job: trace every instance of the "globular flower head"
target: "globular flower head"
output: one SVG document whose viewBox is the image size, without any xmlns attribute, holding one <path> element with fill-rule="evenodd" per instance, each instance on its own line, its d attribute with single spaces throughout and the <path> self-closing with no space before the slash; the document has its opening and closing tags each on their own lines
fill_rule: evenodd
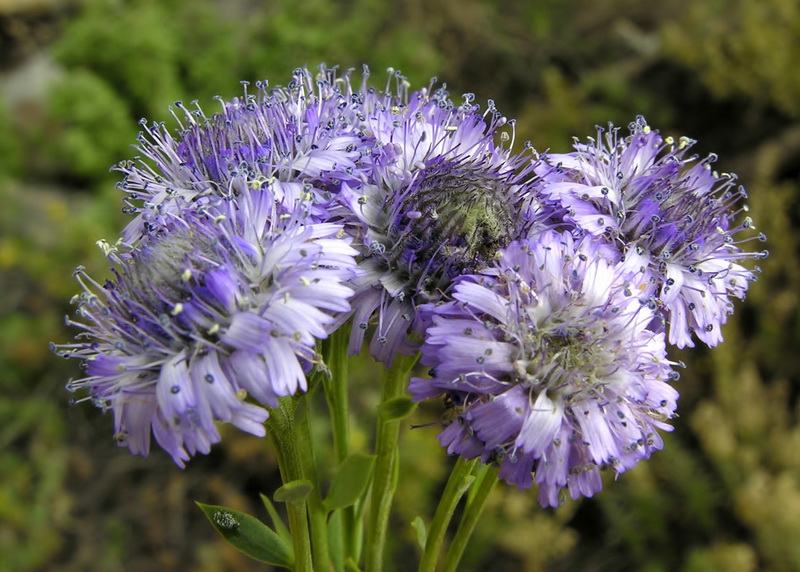
<svg viewBox="0 0 800 572">
<path fill-rule="evenodd" d="M 633 272 L 644 271 L 650 284 L 649 290 L 669 324 L 669 342 L 679 347 L 694 346 L 693 335 L 711 347 L 722 341 L 721 326 L 733 310 L 732 296 L 743 299 L 750 282 L 755 279 L 755 273 L 741 264 L 744 260 L 763 258 L 768 252 L 743 252 L 739 245 L 753 239 L 766 240 L 763 234 L 746 238 L 736 236 L 755 228 L 752 219 L 744 217 L 740 223 L 734 221 L 748 209 L 742 202 L 747 196 L 733 175 L 712 170 L 713 155 L 701 160 L 687 154 L 695 142 L 685 137 L 676 142 L 652 130 L 640 116 L 630 127 L 631 135 L 620 139 L 617 128 L 598 129 L 598 139 L 575 145 L 576 152 L 550 155 L 539 167 L 544 180 L 541 193 L 551 216 L 560 217 L 580 234 L 586 233 L 601 238 L 619 250 L 624 266 Z"/>
<path fill-rule="evenodd" d="M 450 422 L 438 438 L 450 453 L 500 464 L 500 477 L 522 489 L 538 483 L 540 504 L 558 506 L 562 489 L 567 488 L 573 498 L 592 495 L 601 489 L 600 469 L 609 468 L 620 474 L 663 445 L 656 429 L 672 429 L 664 422 L 673 416 L 678 394 L 666 381 L 677 378 L 666 356 L 664 334 L 651 330 L 655 316 L 647 302 L 635 294 L 615 263 L 604 258 L 602 245 L 593 239 L 575 240 L 571 234 L 548 231 L 538 238 L 513 242 L 502 251 L 497 265 L 456 281 L 450 302 L 425 307 L 432 317 L 422 348 L 422 363 L 431 366 L 431 379 L 413 378 L 409 387 L 415 401 L 443 395 L 452 412 Z"/>
<path fill-rule="evenodd" d="M 337 314 L 350 311 L 351 288 L 345 284 L 356 272 L 355 252 L 336 224 L 303 224 L 296 218 L 280 216 L 274 196 L 265 191 L 254 191 L 233 201 L 223 201 L 200 212 L 184 212 L 181 217 L 164 215 L 159 228 L 149 233 L 134 247 L 104 245 L 113 266 L 114 278 L 101 286 L 79 269 L 76 273 L 84 291 L 75 298 L 81 320 L 68 322 L 83 329 L 77 343 L 56 346 L 58 354 L 82 360 L 87 376 L 67 384 L 71 391 L 86 389 L 96 406 L 113 412 L 116 440 L 134 453 L 147 455 L 152 435 L 180 466 L 196 452 L 206 453 L 220 437 L 214 421 L 228 422 L 257 436 L 263 436 L 267 410 L 244 400 L 248 395 L 264 406 L 278 406 L 277 398 L 306 390 L 306 373 L 320 360 L 315 350 L 316 340 L 326 337 Z"/>
<path fill-rule="evenodd" d="M 355 309 L 351 352 L 359 351 L 371 317 L 377 316 L 377 327 L 370 347 L 372 355 L 388 366 L 398 352 L 407 353 L 418 347 L 407 337 L 415 328 L 417 305 L 441 299 L 454 278 L 490 263 L 497 251 L 522 233 L 527 221 L 525 214 L 530 192 L 532 165 L 530 153 L 513 154 L 506 142 L 511 138 L 502 128 L 510 123 L 491 104 L 486 112 L 481 112 L 468 93 L 460 106 L 453 103 L 444 89 L 427 88 L 408 94 L 406 81 L 398 75 L 398 94 L 364 89 L 355 94 L 362 106 L 362 129 L 375 145 L 367 157 L 372 167 L 362 185 L 352 186 L 343 183 L 340 199 L 348 207 L 344 217 L 362 250 L 364 275 L 358 280 L 353 305 Z"/>
<path fill-rule="evenodd" d="M 222 111 L 208 117 L 195 101 L 188 107 L 180 102 L 175 103 L 178 111 L 172 110 L 179 126 L 177 133 L 163 123 L 149 124 L 143 120 L 137 146 L 142 156 L 118 166 L 125 178 L 118 186 L 127 193 L 127 211 L 137 215 L 124 232 L 126 241 L 133 243 L 145 232 L 156 228 L 164 217 L 251 189 L 268 189 L 288 212 L 302 206 L 313 221 L 327 217 L 326 204 L 342 182 L 359 180 L 359 161 L 362 138 L 356 122 L 341 111 L 348 105 L 349 79 L 336 77 L 336 70 L 322 67 L 315 75 L 305 68 L 297 69 L 288 85 L 271 88 L 266 81 L 255 83 L 255 93 L 249 93 L 246 81 L 243 96 L 227 102 L 218 97 Z"/>
</svg>

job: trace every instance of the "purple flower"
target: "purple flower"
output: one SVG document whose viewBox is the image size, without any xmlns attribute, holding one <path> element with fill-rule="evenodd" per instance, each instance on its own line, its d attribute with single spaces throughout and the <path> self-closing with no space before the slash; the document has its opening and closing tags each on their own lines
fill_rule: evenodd
<svg viewBox="0 0 800 572">
<path fill-rule="evenodd" d="M 602 245 L 590 236 L 580 242 L 569 234 L 549 231 L 537 238 L 510 243 L 495 266 L 456 281 L 450 302 L 424 307 L 431 320 L 422 349 L 422 363 L 432 366 L 431 379 L 413 378 L 409 387 L 415 401 L 443 395 L 453 414 L 450 422 L 438 438 L 450 453 L 500 464 L 500 477 L 522 489 L 538 483 L 540 504 L 558 506 L 563 487 L 575 498 L 592 495 L 601 489 L 600 469 L 608 468 L 621 473 L 663 446 L 656 429 L 672 430 L 665 422 L 674 415 L 678 394 L 666 381 L 678 378 L 666 356 L 664 333 L 651 330 L 655 316 L 645 299 L 636 296 L 617 265 L 604 259 Z"/>
<path fill-rule="evenodd" d="M 138 214 L 125 231 L 125 242 L 134 243 L 144 231 L 158 227 L 163 216 L 180 213 L 190 206 L 198 207 L 216 198 L 240 194 L 247 189 L 268 189 L 288 212 L 300 204 L 315 221 L 327 217 L 325 205 L 343 181 L 358 182 L 360 178 L 358 160 L 363 139 L 351 114 L 345 115 L 350 90 L 348 77 L 337 79 L 335 69 L 323 68 L 315 76 L 305 68 L 295 70 L 292 81 L 285 87 L 270 88 L 266 81 L 256 83 L 257 94 L 248 94 L 246 81 L 244 96 L 228 102 L 218 98 L 222 106 L 221 112 L 208 117 L 194 101 L 192 110 L 176 102 L 183 116 L 172 111 L 180 127 L 175 135 L 162 122 L 148 125 L 143 119 L 138 148 L 143 155 L 134 161 L 121 164 L 118 169 L 125 175 L 119 187 L 128 193 L 126 211 Z"/>
<path fill-rule="evenodd" d="M 543 212 L 552 217 L 562 216 L 565 222 L 586 233 L 600 237 L 620 250 L 626 269 L 646 272 L 650 284 L 648 288 L 669 324 L 669 342 L 679 347 L 694 346 L 693 335 L 711 347 L 722 341 L 721 326 L 733 310 L 732 297 L 742 298 L 756 275 L 740 263 L 746 259 L 765 257 L 767 252 L 742 252 L 740 245 L 753 239 L 766 240 L 763 234 L 746 238 L 735 238 L 743 231 L 756 228 L 748 216 L 738 224 L 733 221 L 748 208 L 740 202 L 747 196 L 732 174 L 713 172 L 711 165 L 717 158 L 713 155 L 701 160 L 686 154 L 695 142 L 685 137 L 676 142 L 653 131 L 640 116 L 630 127 L 631 135 L 624 139 L 618 138 L 618 129 L 612 127 L 606 134 L 599 128 L 597 140 L 576 144 L 574 153 L 549 155 L 539 169 L 544 181 L 541 194 L 548 207 Z"/>
<path fill-rule="evenodd" d="M 261 437 L 268 411 L 245 400 L 248 395 L 264 406 L 277 406 L 277 398 L 307 390 L 306 373 L 321 361 L 315 349 L 316 341 L 327 336 L 337 314 L 348 312 L 352 290 L 346 283 L 356 272 L 355 252 L 337 224 L 305 224 L 296 216 L 281 216 L 279 204 L 269 191 L 251 191 L 229 201 L 219 201 L 198 212 L 186 211 L 179 217 L 164 213 L 157 229 L 145 235 L 135 247 L 105 245 L 115 276 L 102 287 L 79 269 L 76 274 L 84 292 L 74 298 L 82 321 L 67 321 L 83 329 L 76 343 L 55 347 L 59 354 L 82 360 L 87 375 L 68 384 L 69 391 L 88 389 L 89 398 L 101 409 L 113 411 L 116 440 L 136 454 L 148 455 L 152 435 L 180 466 L 197 452 L 205 453 L 221 438 L 214 421 L 223 421 Z"/>
<path fill-rule="evenodd" d="M 398 352 L 411 353 L 419 347 L 408 335 L 413 332 L 417 305 L 441 299 L 454 278 L 490 263 L 498 250 L 523 233 L 526 222 L 526 201 L 531 194 L 532 156 L 527 152 L 512 154 L 513 137 L 501 129 L 510 122 L 498 113 L 491 102 L 487 111 L 481 113 L 468 93 L 460 106 L 453 105 L 444 89 L 424 89 L 408 94 L 406 80 L 397 74 L 398 92 L 393 96 L 388 87 L 383 93 L 364 87 L 352 97 L 361 105 L 361 130 L 373 139 L 374 147 L 364 159 L 372 165 L 362 185 L 342 184 L 340 199 L 348 208 L 343 216 L 364 256 L 360 264 L 365 273 L 357 280 L 350 352 L 359 352 L 372 317 L 378 321 L 370 347 L 372 355 L 388 366 Z"/>
</svg>

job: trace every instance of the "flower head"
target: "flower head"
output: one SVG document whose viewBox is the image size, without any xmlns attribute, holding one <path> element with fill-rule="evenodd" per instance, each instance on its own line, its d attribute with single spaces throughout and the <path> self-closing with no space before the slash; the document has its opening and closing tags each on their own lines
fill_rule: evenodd
<svg viewBox="0 0 800 572">
<path fill-rule="evenodd" d="M 223 107 L 221 112 L 208 117 L 195 101 L 191 110 L 178 101 L 175 105 L 183 114 L 172 112 L 181 128 L 175 134 L 162 123 L 147 124 L 143 119 L 138 148 L 143 154 L 134 161 L 121 164 L 118 168 L 125 176 L 119 186 L 128 194 L 126 211 L 138 214 L 125 231 L 125 241 L 133 243 L 145 232 L 158 226 L 163 217 L 176 214 L 190 207 L 198 207 L 217 198 L 241 194 L 248 189 L 268 189 L 286 210 L 291 211 L 301 205 L 314 220 L 327 218 L 325 204 L 343 181 L 358 181 L 361 138 L 356 121 L 342 112 L 348 104 L 348 78 L 336 78 L 336 70 L 322 67 L 316 75 L 303 68 L 296 70 L 289 85 L 270 88 L 267 82 L 256 82 L 256 94 L 248 93 L 248 83 L 244 82 L 244 96 L 228 101 L 217 98 Z"/>
<path fill-rule="evenodd" d="M 116 439 L 136 454 L 147 455 L 152 435 L 180 466 L 196 452 L 206 453 L 221 438 L 214 422 L 222 420 L 261 437 L 268 411 L 243 399 L 249 395 L 264 406 L 277 406 L 277 398 L 306 390 L 306 372 L 320 360 L 315 350 L 316 340 L 326 337 L 336 314 L 350 311 L 351 288 L 344 283 L 356 273 L 355 252 L 341 236 L 341 227 L 329 223 L 303 225 L 298 217 L 280 216 L 274 196 L 266 191 L 251 191 L 232 201 L 222 201 L 199 212 L 185 211 L 181 217 L 164 215 L 159 228 L 147 234 L 135 247 L 104 245 L 113 266 L 114 278 L 101 287 L 80 268 L 76 273 L 84 291 L 74 298 L 82 321 L 67 321 L 84 330 L 77 343 L 55 347 L 61 355 L 82 360 L 87 376 L 67 384 L 70 390 L 88 389 L 89 397 L 100 409 L 113 411 Z"/>
<path fill-rule="evenodd" d="M 343 183 L 340 199 L 348 207 L 344 217 L 361 247 L 363 276 L 357 281 L 353 304 L 355 310 L 350 352 L 359 351 L 371 317 L 377 315 L 377 327 L 370 347 L 372 355 L 388 366 L 398 352 L 408 353 L 418 347 L 407 338 L 415 323 L 417 305 L 441 299 L 454 278 L 490 263 L 496 252 L 521 234 L 527 222 L 525 205 L 530 193 L 532 165 L 530 153 L 513 154 L 506 143 L 511 137 L 501 129 L 509 123 L 491 104 L 486 112 L 480 112 L 469 93 L 460 106 L 452 103 L 444 89 L 427 88 L 408 94 L 406 81 L 399 75 L 397 95 L 363 88 L 356 96 L 363 107 L 362 131 L 373 139 L 374 147 L 367 158 L 372 166 L 363 184 L 354 187 Z"/>
<path fill-rule="evenodd" d="M 646 300 L 634 295 L 616 265 L 605 259 L 598 241 L 588 238 L 578 242 L 569 234 L 549 231 L 534 240 L 517 241 L 508 246 L 495 266 L 456 281 L 450 302 L 426 307 L 432 318 L 422 349 L 422 363 L 431 366 L 431 379 L 413 378 L 409 387 L 415 400 L 444 395 L 455 416 L 438 438 L 450 453 L 500 464 L 500 477 L 524 489 L 538 483 L 540 504 L 558 506 L 560 489 L 567 487 L 572 497 L 590 496 L 601 489 L 600 468 L 610 468 L 620 474 L 663 445 L 656 429 L 672 429 L 664 422 L 673 416 L 678 392 L 665 382 L 676 377 L 666 357 L 664 335 L 650 329 L 655 317 Z"/>
<path fill-rule="evenodd" d="M 740 263 L 748 258 L 763 258 L 768 252 L 742 252 L 740 245 L 752 239 L 766 240 L 763 234 L 744 239 L 736 237 L 742 232 L 756 228 L 748 216 L 739 225 L 733 221 L 748 208 L 740 202 L 746 197 L 744 189 L 736 186 L 735 175 L 714 172 L 711 166 L 717 157 L 713 155 L 701 160 L 686 154 L 695 141 L 683 137 L 678 143 L 653 131 L 640 116 L 631 126 L 631 135 L 624 139 L 618 138 L 618 129 L 613 127 L 605 133 L 599 128 L 597 140 L 576 144 L 574 153 L 550 155 L 539 169 L 544 179 L 541 192 L 551 214 L 560 212 L 566 222 L 578 231 L 600 237 L 620 250 L 626 269 L 645 272 L 650 285 L 649 289 L 669 324 L 669 342 L 679 347 L 694 346 L 693 335 L 711 347 L 722 341 L 720 328 L 734 308 L 731 297 L 743 298 L 755 274 Z"/>
</svg>

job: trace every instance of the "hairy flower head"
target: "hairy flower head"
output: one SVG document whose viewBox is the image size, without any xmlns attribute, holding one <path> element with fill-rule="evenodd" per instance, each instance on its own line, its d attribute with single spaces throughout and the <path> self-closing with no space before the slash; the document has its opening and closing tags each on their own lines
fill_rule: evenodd
<svg viewBox="0 0 800 572">
<path fill-rule="evenodd" d="M 359 350 L 372 315 L 378 319 L 370 350 L 373 355 L 388 366 L 397 352 L 412 352 L 416 346 L 408 340 L 419 304 L 439 300 L 457 276 L 473 271 L 491 262 L 496 252 L 521 234 L 526 224 L 526 202 L 530 195 L 532 164 L 530 153 L 512 154 L 509 134 L 502 129 L 511 123 L 491 105 L 482 113 L 469 93 L 462 104 L 455 106 L 444 89 L 427 88 L 408 94 L 406 81 L 399 75 L 396 94 L 365 89 L 356 94 L 363 107 L 362 130 L 375 144 L 368 158 L 372 167 L 360 186 L 342 185 L 341 198 L 348 208 L 344 218 L 361 248 L 363 276 L 357 281 L 353 305 L 355 309 L 351 353 Z"/>
<path fill-rule="evenodd" d="M 348 313 L 351 288 L 345 284 L 356 273 L 355 252 L 337 225 L 325 223 L 305 225 L 297 218 L 280 215 L 274 197 L 266 191 L 254 191 L 233 201 L 222 201 L 199 212 L 185 212 L 179 217 L 165 215 L 158 229 L 147 234 L 135 247 L 105 245 L 115 277 L 101 286 L 79 269 L 76 274 L 84 292 L 74 298 L 80 320 L 67 322 L 84 330 L 75 343 L 55 347 L 61 355 L 82 360 L 87 376 L 67 384 L 71 391 L 86 389 L 96 406 L 113 412 L 116 440 L 136 454 L 147 455 L 152 435 L 180 466 L 196 452 L 206 453 L 221 438 L 214 422 L 225 421 L 260 437 L 268 411 L 244 400 L 248 395 L 264 406 L 277 406 L 277 398 L 306 390 L 306 372 L 321 360 L 315 351 L 316 340 L 326 337 L 338 313 Z"/>
<path fill-rule="evenodd" d="M 664 422 L 674 415 L 677 393 L 666 381 L 676 378 L 666 357 L 664 335 L 651 330 L 655 315 L 644 300 L 633 293 L 616 265 L 605 259 L 598 242 L 590 238 L 578 242 L 568 233 L 545 232 L 538 239 L 513 242 L 501 252 L 501 258 L 493 267 L 457 280 L 452 292 L 453 301 L 424 308 L 432 316 L 422 349 L 422 363 L 431 366 L 431 379 L 413 378 L 409 387 L 416 401 L 443 394 L 453 417 L 439 438 L 449 453 L 500 464 L 500 477 L 524 489 L 538 483 L 540 504 L 558 506 L 561 489 L 567 488 L 572 497 L 590 496 L 601 489 L 600 469 L 609 468 L 620 474 L 663 445 L 656 429 L 672 429 Z"/>
<path fill-rule="evenodd" d="M 175 104 L 179 112 L 172 110 L 179 126 L 175 132 L 164 124 L 141 122 L 143 129 L 138 138 L 139 157 L 118 167 L 125 177 L 119 185 L 127 194 L 127 211 L 137 215 L 124 232 L 126 241 L 133 243 L 145 232 L 158 226 L 165 215 L 174 215 L 192 207 L 199 207 L 222 197 L 236 196 L 248 189 L 268 189 L 288 213 L 302 207 L 313 220 L 327 218 L 326 204 L 343 181 L 358 181 L 361 137 L 352 115 L 344 115 L 343 110 L 348 104 L 347 89 L 340 89 L 348 80 L 336 78 L 336 70 L 322 67 L 316 75 L 304 68 L 295 70 L 291 81 L 285 86 L 270 87 L 267 81 L 257 81 L 255 93 L 249 93 L 246 81 L 243 96 L 227 101 L 217 97 L 222 107 L 219 113 L 207 116 L 195 101 L 189 108 L 179 101 Z"/>
<path fill-rule="evenodd" d="M 587 143 L 576 143 L 574 153 L 549 155 L 540 168 L 544 180 L 541 192 L 546 202 L 578 231 L 600 237 L 619 250 L 626 268 L 635 272 L 644 271 L 651 286 L 649 290 L 669 324 L 669 342 L 681 347 L 694 345 L 693 335 L 711 347 L 722 341 L 721 326 L 733 310 L 732 296 L 742 299 L 756 274 L 741 264 L 744 260 L 763 258 L 768 252 L 743 252 L 739 246 L 751 240 L 767 240 L 762 233 L 744 239 L 736 236 L 755 228 L 751 218 L 744 216 L 747 206 L 741 203 L 747 194 L 732 174 L 720 174 L 712 169 L 713 155 L 701 160 L 687 154 L 694 142 L 686 137 L 677 142 L 652 130 L 640 116 L 630 127 L 631 135 L 623 139 L 618 136 L 618 128 L 598 129 L 598 138 Z M 742 222 L 734 222 L 742 214 Z"/>
</svg>

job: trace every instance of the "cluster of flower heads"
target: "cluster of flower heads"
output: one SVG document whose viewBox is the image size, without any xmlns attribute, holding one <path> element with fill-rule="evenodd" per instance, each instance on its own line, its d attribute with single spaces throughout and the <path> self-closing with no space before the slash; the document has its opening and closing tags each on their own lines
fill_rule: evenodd
<svg viewBox="0 0 800 572">
<path fill-rule="evenodd" d="M 287 86 L 273 88 L 263 81 L 209 117 L 197 106 L 177 105 L 178 130 L 144 122 L 138 145 L 142 157 L 120 165 L 127 212 L 134 216 L 116 245 L 103 244 L 115 277 L 101 286 L 79 269 L 78 327 L 84 329 L 76 343 L 56 346 L 60 354 L 82 360 L 87 376 L 69 383 L 69 390 L 88 389 L 88 400 L 113 413 L 117 440 L 136 453 L 147 455 L 152 437 L 180 464 L 220 439 L 216 421 L 228 422 L 257 436 L 277 398 L 306 390 L 306 374 L 323 365 L 316 343 L 349 322 L 351 355 L 360 351 L 370 333 L 369 352 L 388 368 L 397 355 L 420 352 L 431 376 L 411 380 L 410 391 L 417 401 L 443 395 L 450 413 L 440 440 L 451 453 L 499 464 L 501 478 L 522 488 L 538 484 L 541 504 L 557 506 L 565 488 L 574 498 L 600 490 L 600 468 L 622 472 L 662 445 L 656 429 L 669 430 L 678 394 L 668 383 L 676 378 L 665 345 L 691 346 L 696 338 L 711 346 L 721 342 L 720 329 L 732 307 L 731 297 L 743 298 L 754 273 L 741 262 L 766 254 L 742 252 L 740 233 L 753 227 L 732 176 L 713 173 L 708 159 L 686 156 L 692 141 L 663 138 L 639 117 L 624 139 L 615 127 L 569 154 L 538 155 L 529 143 L 514 151 L 514 125 L 489 104 L 483 111 L 467 93 L 459 104 L 433 84 L 412 92 L 405 78 L 391 69 L 384 90 L 370 87 L 366 68 L 360 85 L 324 66 L 316 73 L 298 68 Z"/>
</svg>

